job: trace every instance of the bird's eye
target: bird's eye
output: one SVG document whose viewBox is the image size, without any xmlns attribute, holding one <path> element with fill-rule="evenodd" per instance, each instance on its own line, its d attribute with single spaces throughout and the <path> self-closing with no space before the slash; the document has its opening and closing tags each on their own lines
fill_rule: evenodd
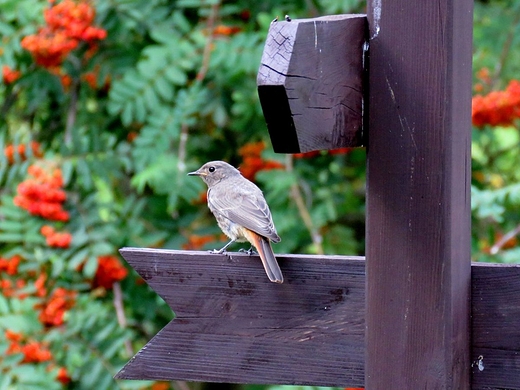
<svg viewBox="0 0 520 390">
<path fill-rule="evenodd" d="M 215 167 L 212 166 L 208 168 L 209 172 L 211 173 L 215 171 Z"/>
</svg>

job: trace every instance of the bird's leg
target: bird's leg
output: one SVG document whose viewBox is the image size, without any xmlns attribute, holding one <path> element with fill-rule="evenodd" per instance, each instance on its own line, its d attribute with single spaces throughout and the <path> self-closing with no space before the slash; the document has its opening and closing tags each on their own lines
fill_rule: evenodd
<svg viewBox="0 0 520 390">
<path fill-rule="evenodd" d="M 224 247 L 219 250 L 214 249 L 208 252 L 215 254 L 220 254 L 226 251 L 227 247 L 228 247 L 233 243 L 236 241 L 233 238 L 231 241 L 227 243 Z"/>
<path fill-rule="evenodd" d="M 257 252 L 255 251 L 253 246 L 251 246 L 248 250 L 244 250 L 242 247 L 239 251 L 239 252 L 243 252 L 249 254 L 247 255 L 257 254 Z"/>
</svg>

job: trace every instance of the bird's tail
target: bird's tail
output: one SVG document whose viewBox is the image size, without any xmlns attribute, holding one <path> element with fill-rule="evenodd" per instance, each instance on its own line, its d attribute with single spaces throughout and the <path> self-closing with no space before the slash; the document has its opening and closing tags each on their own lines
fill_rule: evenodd
<svg viewBox="0 0 520 390">
<path fill-rule="evenodd" d="M 271 282 L 279 283 L 283 283 L 283 276 L 280 268 L 276 259 L 270 243 L 269 239 L 261 236 L 253 232 L 249 231 L 248 238 L 251 243 L 255 246 L 258 252 L 260 257 L 266 273 Z"/>
<path fill-rule="evenodd" d="M 258 252 L 267 275 L 271 282 L 279 283 L 283 283 L 283 276 L 280 268 L 276 259 L 270 243 L 269 239 L 263 237 L 259 237 L 259 244 L 257 247 Z"/>
</svg>

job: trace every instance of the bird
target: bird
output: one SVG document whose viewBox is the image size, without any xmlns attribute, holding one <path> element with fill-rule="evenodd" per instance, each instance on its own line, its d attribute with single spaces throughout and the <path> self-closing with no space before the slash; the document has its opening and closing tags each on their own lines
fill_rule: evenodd
<svg viewBox="0 0 520 390">
<path fill-rule="evenodd" d="M 208 207 L 215 217 L 218 225 L 230 240 L 221 250 L 213 250 L 212 253 L 223 253 L 233 242 L 249 242 L 257 250 L 269 280 L 276 283 L 283 283 L 283 276 L 271 246 L 271 242 L 277 243 L 281 241 L 275 227 L 269 207 L 260 188 L 252 182 L 245 178 L 238 169 L 223 161 L 211 161 L 206 163 L 196 171 L 187 174 L 191 176 L 198 176 L 208 185 L 207 196 Z"/>
</svg>

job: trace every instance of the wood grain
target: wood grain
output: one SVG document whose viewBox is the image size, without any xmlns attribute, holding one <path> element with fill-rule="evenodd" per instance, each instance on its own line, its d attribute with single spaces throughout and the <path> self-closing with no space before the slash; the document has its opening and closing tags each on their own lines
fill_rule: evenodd
<svg viewBox="0 0 520 390">
<path fill-rule="evenodd" d="M 265 46 L 257 79 L 258 93 L 274 150 L 281 153 L 296 153 L 314 150 L 328 150 L 343 147 L 360 146 L 362 141 L 364 88 L 364 46 L 366 39 L 367 24 L 365 15 L 333 15 L 309 19 L 294 19 L 290 21 L 279 21 L 271 24 Z"/>
<path fill-rule="evenodd" d="M 281 383 L 331 386 L 341 381 L 357 386 L 363 383 L 364 335 L 364 262 L 358 258 L 340 257 L 322 258 L 306 256 L 277 255 L 286 279 L 282 285 L 269 282 L 258 257 L 235 253 L 214 255 L 203 252 L 165 251 L 126 248 L 121 250 L 122 255 L 150 285 L 174 310 L 176 317 L 122 369 L 116 378 L 133 379 L 174 379 L 192 381 L 252 383 Z"/>
<path fill-rule="evenodd" d="M 120 251 L 124 257 L 150 285 L 171 307 L 177 316 L 137 354 L 116 376 L 120 379 L 155 379 L 270 384 L 301 384 L 321 386 L 360 387 L 364 385 L 365 341 L 365 264 L 362 258 L 334 256 L 277 255 L 286 280 L 281 286 L 269 282 L 257 257 L 238 253 L 216 255 L 200 252 L 125 248 Z M 475 363 L 482 354 L 483 372 L 476 364 L 467 363 L 473 372 L 472 389 L 520 389 L 520 265 L 474 264 L 472 268 L 472 344 L 471 361 Z"/>
<path fill-rule="evenodd" d="M 472 389 L 520 389 L 520 265 L 507 266 L 489 264 L 491 265 L 476 265 L 472 267 L 472 363 Z M 480 370 L 477 362 L 480 356 L 484 370 Z"/>
<path fill-rule="evenodd" d="M 369 86 L 368 111 L 366 252 L 367 258 L 367 341 L 366 384 L 370 390 L 433 389 L 469 389 L 470 377 L 469 322 L 470 296 L 470 184 L 472 17 L 472 0 L 448 0 L 417 2 L 406 0 L 383 1 L 368 0 L 369 37 Z"/>
</svg>

